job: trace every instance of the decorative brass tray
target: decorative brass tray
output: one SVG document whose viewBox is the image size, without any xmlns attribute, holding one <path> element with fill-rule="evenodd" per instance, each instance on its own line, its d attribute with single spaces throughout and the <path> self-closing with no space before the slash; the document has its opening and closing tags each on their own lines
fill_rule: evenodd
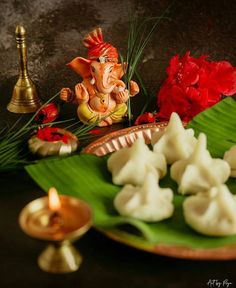
<svg viewBox="0 0 236 288">
<path fill-rule="evenodd" d="M 236 245 L 227 245 L 215 248 L 208 248 L 196 249 L 175 245 L 170 245 L 159 243 L 150 243 L 142 237 L 136 235 L 131 232 L 124 231 L 118 228 L 116 229 L 100 229 L 98 230 L 110 238 L 121 243 L 131 246 L 138 249 L 161 255 L 185 259 L 204 260 L 225 260 L 236 259 Z M 149 124 L 131 127 L 113 132 L 93 142 L 86 147 L 83 152 L 97 155 L 98 156 L 102 156 L 120 149 L 131 145 L 136 139 L 141 137 L 144 138 L 146 143 L 149 144 L 153 133 L 157 131 L 165 129 L 167 122 L 161 122 L 163 123 Z"/>
</svg>

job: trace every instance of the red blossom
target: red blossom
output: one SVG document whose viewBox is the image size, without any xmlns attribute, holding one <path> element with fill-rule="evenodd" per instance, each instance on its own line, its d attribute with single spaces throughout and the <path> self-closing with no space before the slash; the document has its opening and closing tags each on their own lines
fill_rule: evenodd
<svg viewBox="0 0 236 288">
<path fill-rule="evenodd" d="M 155 119 L 155 115 L 154 114 L 149 112 L 146 112 L 137 117 L 136 122 L 135 120 L 135 125 L 139 125 L 149 123 L 154 123 L 156 118 Z"/>
<path fill-rule="evenodd" d="M 41 109 L 39 111 L 35 117 L 35 121 L 38 123 L 42 124 L 49 123 L 53 121 L 57 118 L 59 114 L 59 110 L 56 104 L 54 103 L 49 103 L 46 105 Z"/>
<path fill-rule="evenodd" d="M 102 131 L 98 129 L 93 129 L 89 131 L 89 134 L 96 135 L 98 135 L 102 133 Z"/>
<path fill-rule="evenodd" d="M 183 59 L 179 60 L 179 56 L 178 55 L 173 57 L 170 62 L 170 66 L 167 68 L 167 72 L 169 76 L 169 79 L 170 83 L 175 84 L 180 84 L 184 86 L 187 86 L 196 84 L 199 78 L 199 73 L 198 75 L 199 67 L 194 61 L 192 61 L 193 58 L 189 56 L 188 52 L 183 58 Z"/>
<path fill-rule="evenodd" d="M 199 86 L 202 87 L 207 88 L 210 90 L 217 91 L 222 94 L 228 96 L 230 96 L 236 93 L 236 68 L 232 66 L 229 62 L 223 61 L 219 62 L 213 62 L 209 63 L 208 67 L 205 67 L 205 69 L 201 69 L 200 74 L 201 72 L 201 77 L 199 82 Z"/>
<path fill-rule="evenodd" d="M 168 120 L 172 112 L 177 112 L 183 121 L 189 121 L 196 115 L 205 109 L 217 103 L 221 99 L 222 95 L 230 96 L 236 93 L 236 68 L 226 61 L 216 62 L 211 62 L 206 60 L 207 56 L 202 56 L 198 58 L 191 57 L 188 51 L 186 55 L 181 58 L 177 55 L 171 58 L 167 72 L 168 76 L 163 84 L 158 94 L 158 101 L 159 111 L 157 114 L 158 120 Z"/>
<path fill-rule="evenodd" d="M 57 141 L 62 141 L 62 142 L 67 144 L 69 139 L 68 135 L 63 134 L 58 131 L 58 128 L 51 127 L 47 126 L 48 127 L 40 128 L 39 128 L 36 135 L 37 137 L 38 138 L 44 141 L 52 142 Z"/>
</svg>

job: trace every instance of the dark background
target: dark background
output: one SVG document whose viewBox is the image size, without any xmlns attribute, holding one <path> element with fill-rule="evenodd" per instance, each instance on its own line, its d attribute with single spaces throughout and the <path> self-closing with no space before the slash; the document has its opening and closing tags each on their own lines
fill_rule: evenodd
<svg viewBox="0 0 236 288">
<path fill-rule="evenodd" d="M 233 283 L 229 287 L 236 287 L 236 261 L 214 262 L 208 261 L 202 262 L 173 259 L 150 254 L 130 248 L 114 242 L 93 230 L 77 243 L 84 257 L 84 263 L 79 271 L 68 275 L 51 275 L 40 271 L 36 262 L 37 256 L 45 245 L 27 237 L 20 229 L 17 222 L 19 213 L 28 202 L 44 194 L 24 172 L 0 174 L 0 287 L 57 287 L 136 287 L 171 288 L 184 287 L 206 287 L 209 279 L 228 280 Z M 23 24 L 27 30 L 28 58 L 28 66 L 31 77 L 37 86 L 41 98 L 46 101 L 63 87 L 72 87 L 81 80 L 64 65 L 77 56 L 86 57 L 87 53 L 81 42 L 83 38 L 89 31 L 98 26 L 102 27 L 105 40 L 111 43 L 124 53 L 126 47 L 129 25 L 129 13 L 137 13 L 141 16 L 160 16 L 171 1 L 163 0 L 156 1 L 132 0 L 107 1 L 97 0 L 84 1 L 62 0 L 49 1 L 45 0 L 31 0 L 12 1 L 0 0 L 0 119 L 10 121 L 20 116 L 7 112 L 6 107 L 11 98 L 12 91 L 18 75 L 17 55 L 14 32 L 17 24 Z M 213 1 L 209 0 L 178 0 L 167 14 L 169 18 L 162 21 L 155 31 L 139 65 L 140 73 L 149 92 L 157 92 L 166 75 L 165 70 L 171 57 L 176 54 L 184 54 L 189 50 L 193 56 L 208 55 L 210 60 L 228 60 L 236 67 L 236 1 L 232 0 Z M 134 112 L 137 114 L 143 102 L 143 97 L 141 93 L 133 102 Z M 64 105 L 64 115 L 76 116 L 76 106 Z M 155 100 L 149 109 L 155 110 Z"/>
<path fill-rule="evenodd" d="M 21 24 L 26 28 L 28 34 L 27 38 L 28 52 L 28 67 L 31 77 L 37 86 L 40 97 L 44 100 L 50 98 L 63 87 L 72 87 L 82 79 L 64 65 L 77 56 L 87 57 L 87 50 L 82 44 L 83 37 L 95 27 L 102 27 L 105 40 L 117 47 L 119 52 L 125 53 L 129 28 L 129 15 L 136 13 L 140 16 L 140 20 L 146 16 L 160 16 L 170 4 L 172 0 L 109 0 L 53 0 L 20 0 L 0 0 L 0 61 L 1 65 L 0 74 L 0 113 L 4 111 L 11 98 L 12 89 L 17 79 L 18 69 L 17 54 L 14 34 L 16 25 Z M 208 55 L 210 60 L 227 60 L 236 65 L 235 51 L 236 47 L 236 0 L 176 0 L 166 15 L 169 19 L 163 19 L 155 30 L 140 62 L 139 69 L 145 85 L 149 92 L 157 92 L 166 75 L 165 71 L 171 57 L 176 54 L 183 55 L 189 50 L 193 56 Z M 133 99 L 134 114 L 138 114 L 144 98 L 141 93 Z M 74 117 L 76 110 L 75 106 L 65 105 Z M 155 100 L 150 109 L 155 110 Z"/>
</svg>

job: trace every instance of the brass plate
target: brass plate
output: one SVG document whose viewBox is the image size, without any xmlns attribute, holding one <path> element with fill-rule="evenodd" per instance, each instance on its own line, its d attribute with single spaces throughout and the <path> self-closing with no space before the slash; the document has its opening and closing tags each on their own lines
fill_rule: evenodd
<svg viewBox="0 0 236 288">
<path fill-rule="evenodd" d="M 142 238 L 131 233 L 125 232 L 119 229 L 113 229 L 111 230 L 98 228 L 98 230 L 110 238 L 116 241 L 144 251 L 166 256 L 185 259 L 202 260 L 229 260 L 236 259 L 236 246 L 229 245 L 216 248 L 199 249 L 195 249 L 187 247 L 170 245 L 159 243 L 151 243 Z M 150 144 L 151 137 L 154 132 L 165 129 L 167 122 L 162 122 L 160 123 L 143 125 L 131 127 L 113 132 L 93 142 L 86 147 L 83 152 L 97 155 L 98 156 L 102 156 L 125 147 L 131 146 L 136 139 L 141 137 L 145 139 L 146 144 Z"/>
<path fill-rule="evenodd" d="M 162 130 L 167 126 L 167 122 L 163 122 L 156 124 L 148 124 L 131 127 L 115 131 L 108 134 L 104 136 L 93 142 L 83 149 L 84 153 L 94 154 L 98 156 L 103 156 L 107 154 L 118 150 L 125 147 L 131 146 L 134 141 L 138 138 L 144 138 L 146 143 L 149 144 L 153 133 L 157 131 Z"/>
</svg>

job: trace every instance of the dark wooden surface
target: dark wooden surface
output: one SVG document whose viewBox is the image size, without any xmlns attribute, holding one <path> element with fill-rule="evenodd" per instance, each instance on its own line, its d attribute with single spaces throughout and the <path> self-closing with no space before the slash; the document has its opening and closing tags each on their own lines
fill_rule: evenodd
<svg viewBox="0 0 236 288">
<path fill-rule="evenodd" d="M 91 288 L 95 287 L 166 288 L 211 287 L 206 284 L 210 279 L 222 282 L 227 279 L 232 283 L 229 287 L 236 287 L 236 261 L 215 262 L 211 261 L 190 261 L 167 258 L 136 250 L 112 241 L 93 229 L 83 238 L 75 244 L 84 256 L 84 262 L 79 271 L 66 275 L 52 275 L 41 271 L 37 265 L 37 257 L 45 245 L 26 236 L 19 228 L 18 217 L 21 210 L 28 202 L 44 194 L 25 172 L 21 171 L 0 175 L 0 287 L 50 288 L 71 287 Z M 47 99 L 65 86 L 73 87 L 80 79 L 65 67 L 66 63 L 76 56 L 86 56 L 87 51 L 80 44 L 84 35 L 98 24 L 103 28 L 106 40 L 117 46 L 120 50 L 124 52 L 128 28 L 128 10 L 137 11 L 141 14 L 159 16 L 170 2 L 166 0 L 155 1 L 133 0 L 110 1 L 96 0 L 87 1 L 65 0 L 48 1 L 44 0 L 34 0 L 11 1 L 1 0 L 0 5 L 0 60 L 1 64 L 0 75 L 0 121 L 13 121 L 20 116 L 7 112 L 6 105 L 10 100 L 13 87 L 17 78 L 17 56 L 14 39 L 14 32 L 16 24 L 24 24 L 28 32 L 29 71 L 43 99 Z M 236 0 L 213 1 L 209 0 L 180 0 L 175 3 L 168 15 L 171 19 L 162 22 L 154 34 L 147 48 L 140 66 L 140 72 L 149 91 L 156 91 L 165 77 L 165 70 L 171 57 L 178 53 L 184 54 L 189 49 L 195 57 L 204 54 L 210 55 L 210 60 L 227 60 L 236 65 L 235 49 L 236 45 Z M 63 105 L 62 119 L 77 115 L 75 106 Z M 137 115 L 144 101 L 141 94 L 133 102 L 134 111 Z M 154 100 L 152 110 L 156 109 Z"/>
</svg>

